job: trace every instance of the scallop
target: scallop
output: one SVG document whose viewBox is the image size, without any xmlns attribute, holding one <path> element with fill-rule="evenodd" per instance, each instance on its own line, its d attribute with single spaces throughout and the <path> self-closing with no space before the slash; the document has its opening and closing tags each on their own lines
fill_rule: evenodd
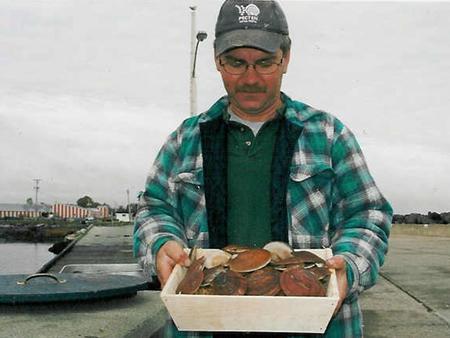
<svg viewBox="0 0 450 338">
<path fill-rule="evenodd" d="M 252 249 L 252 248 L 247 246 L 235 244 L 230 244 L 223 248 L 224 251 L 233 255 L 236 254 L 238 254 Z"/>
<path fill-rule="evenodd" d="M 206 259 L 204 264 L 206 269 L 210 269 L 219 266 L 226 266 L 230 260 L 231 258 L 231 254 L 221 250 L 211 250 L 209 254 L 205 255 Z"/>
<path fill-rule="evenodd" d="M 245 295 L 247 288 L 247 281 L 240 273 L 230 270 L 222 272 L 215 278 L 211 284 L 211 287 L 213 291 L 213 294 L 220 295 Z"/>
<path fill-rule="evenodd" d="M 326 295 L 326 291 L 324 287 L 320 282 L 316 276 L 311 272 L 298 267 L 291 267 L 286 270 L 281 274 L 280 279 L 280 284 L 281 288 L 286 296 L 314 296 L 321 297 Z"/>
<path fill-rule="evenodd" d="M 271 254 L 271 258 L 273 262 L 274 262 L 288 258 L 293 256 L 293 249 L 287 244 L 283 242 L 279 241 L 274 241 L 267 243 L 263 248 L 263 249 L 268 250 Z"/>
<path fill-rule="evenodd" d="M 239 272 L 249 272 L 257 270 L 267 265 L 271 260 L 271 253 L 264 249 L 256 248 L 243 252 L 239 254 L 229 262 L 229 268 L 234 271 Z"/>
<path fill-rule="evenodd" d="M 184 277 L 176 289 L 176 293 L 187 294 L 194 294 L 199 288 L 202 282 L 204 277 L 203 268 L 204 258 L 202 257 L 192 262 L 188 269 Z"/>
<path fill-rule="evenodd" d="M 315 263 L 324 264 L 325 262 L 325 260 L 317 255 L 309 251 L 303 250 L 299 251 L 294 251 L 294 253 L 293 253 L 295 257 L 298 257 L 303 260 L 304 263 Z"/>
<path fill-rule="evenodd" d="M 248 283 L 247 294 L 250 295 L 255 295 L 274 296 L 279 293 L 280 289 L 280 285 L 279 280 L 280 276 L 280 272 L 275 270 L 271 268 L 265 267 L 265 268 L 255 271 L 249 274 L 247 278 L 247 285 Z"/>
</svg>

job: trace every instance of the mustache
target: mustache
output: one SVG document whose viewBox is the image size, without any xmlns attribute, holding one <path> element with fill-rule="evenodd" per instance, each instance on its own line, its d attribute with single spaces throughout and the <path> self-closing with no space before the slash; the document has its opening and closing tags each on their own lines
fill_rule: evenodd
<svg viewBox="0 0 450 338">
<path fill-rule="evenodd" d="M 266 87 L 264 87 L 256 85 L 245 85 L 241 86 L 237 86 L 236 88 L 236 92 L 239 93 L 239 92 L 246 93 L 265 93 L 266 91 Z"/>
</svg>

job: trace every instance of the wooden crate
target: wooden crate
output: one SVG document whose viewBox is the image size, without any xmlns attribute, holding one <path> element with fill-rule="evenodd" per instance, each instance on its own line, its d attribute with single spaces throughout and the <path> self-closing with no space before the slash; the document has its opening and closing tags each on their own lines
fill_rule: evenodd
<svg viewBox="0 0 450 338">
<path fill-rule="evenodd" d="M 338 301 L 338 292 L 336 276 L 333 270 L 329 283 L 326 297 L 256 296 L 184 295 L 175 293 L 176 288 L 186 273 L 186 269 L 177 264 L 161 293 L 162 300 L 179 330 L 184 331 L 233 331 L 256 332 L 286 332 L 323 333 L 328 325 Z M 330 258 L 332 254 L 331 249 L 313 249 L 309 250 L 325 259 Z M 205 252 L 211 251 L 205 248 Z"/>
</svg>

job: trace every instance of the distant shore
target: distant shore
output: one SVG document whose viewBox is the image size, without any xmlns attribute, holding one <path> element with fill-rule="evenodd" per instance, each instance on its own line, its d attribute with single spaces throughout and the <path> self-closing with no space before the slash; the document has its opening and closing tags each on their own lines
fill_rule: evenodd
<svg viewBox="0 0 450 338">
<path fill-rule="evenodd" d="M 98 220 L 88 223 L 76 220 L 46 219 L 24 219 L 20 220 L 16 219 L 0 220 L 0 242 L 12 242 L 16 241 L 33 242 L 56 242 L 64 240 L 66 235 L 73 234 L 82 229 L 87 227 L 91 224 L 102 226 L 111 226 L 124 225 L 128 223 L 122 223 Z"/>
<path fill-rule="evenodd" d="M 5 242 L 19 241 L 30 242 L 54 242 L 63 240 L 66 235 L 73 233 L 83 228 L 82 226 L 78 226 L 56 225 L 52 226 L 42 225 L 43 226 L 29 225 L 0 225 L 0 238 Z"/>
<path fill-rule="evenodd" d="M 65 236 L 75 233 L 80 230 L 87 227 L 91 224 L 99 226 L 118 226 L 129 225 L 129 223 L 123 223 L 109 221 L 95 220 L 91 223 L 87 224 L 78 220 L 44 219 L 24 219 L 22 220 L 14 219 L 8 220 L 0 220 L 0 243 L 17 241 L 32 242 L 56 242 L 64 240 Z M 406 235 L 429 236 L 450 237 L 450 224 L 392 224 L 391 235 Z"/>
</svg>

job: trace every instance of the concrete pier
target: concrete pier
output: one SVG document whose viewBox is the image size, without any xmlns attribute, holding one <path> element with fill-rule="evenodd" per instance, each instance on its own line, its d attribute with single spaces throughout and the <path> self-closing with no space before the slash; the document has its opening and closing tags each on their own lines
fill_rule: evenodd
<svg viewBox="0 0 450 338">
<path fill-rule="evenodd" d="M 387 337 L 450 337 L 450 237 L 415 236 L 395 234 L 390 238 L 390 248 L 378 282 L 373 288 L 368 290 L 361 295 L 361 301 L 365 325 L 365 337 Z"/>
<path fill-rule="evenodd" d="M 450 235 L 437 237 L 404 235 L 395 231 L 390 240 L 390 250 L 377 285 L 364 293 L 361 297 L 365 328 L 365 337 L 450 337 Z M 0 337 L 149 337 L 163 325 L 168 315 L 159 297 L 159 291 L 140 291 L 136 296 L 102 301 L 44 305 L 0 306 Z M 73 264 L 114 263 L 136 263 L 131 251 L 132 241 L 132 226 L 118 226 L 116 227 L 93 227 L 72 249 L 50 268 L 49 272 L 59 272 L 64 265 Z"/>
</svg>

